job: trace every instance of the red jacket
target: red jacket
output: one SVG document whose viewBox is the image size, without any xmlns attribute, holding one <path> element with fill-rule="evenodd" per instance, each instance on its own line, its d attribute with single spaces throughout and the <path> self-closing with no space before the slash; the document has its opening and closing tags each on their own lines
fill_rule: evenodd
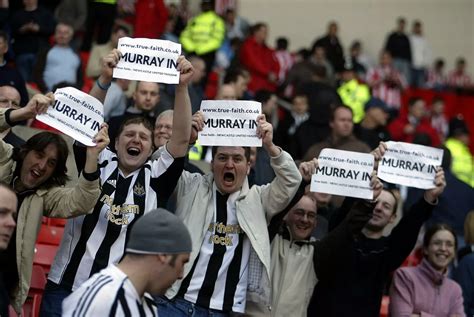
<svg viewBox="0 0 474 317">
<path fill-rule="evenodd" d="M 135 16 L 134 31 L 135 29 L 134 38 L 143 38 L 158 39 L 163 34 L 168 17 L 168 12 L 165 5 L 163 0 L 137 0 L 135 7 Z"/>
<path fill-rule="evenodd" d="M 414 134 L 404 134 L 404 128 L 409 122 L 407 115 L 403 115 L 393 121 L 388 127 L 392 140 L 405 142 L 412 143 L 415 135 L 423 133 L 428 135 L 431 139 L 431 146 L 436 147 L 442 144 L 437 133 L 435 129 L 431 125 L 427 119 L 423 119 L 416 127 Z"/>
<path fill-rule="evenodd" d="M 277 87 L 276 83 L 273 83 L 268 80 L 268 76 L 270 72 L 274 73 L 276 80 L 279 70 L 279 66 L 274 54 L 274 50 L 268 47 L 264 44 L 260 44 L 256 42 L 254 37 L 250 35 L 244 42 L 241 47 L 239 57 L 241 64 L 251 73 L 251 80 L 248 87 L 249 90 L 254 93 L 261 89 L 266 89 L 275 92 Z"/>
</svg>

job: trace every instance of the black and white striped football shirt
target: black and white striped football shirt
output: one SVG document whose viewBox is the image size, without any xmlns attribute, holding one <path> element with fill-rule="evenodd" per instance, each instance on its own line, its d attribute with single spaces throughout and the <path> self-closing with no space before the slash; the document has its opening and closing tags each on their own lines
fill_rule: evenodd
<svg viewBox="0 0 474 317">
<path fill-rule="evenodd" d="M 93 275 L 112 263 L 117 263 L 123 256 L 130 226 L 141 216 L 146 212 L 155 208 L 164 206 L 172 193 L 183 170 L 184 158 L 175 159 L 165 150 L 158 160 L 149 161 L 141 168 L 124 177 L 118 167 L 118 161 L 115 153 L 105 149 L 101 154 L 99 159 L 100 177 L 102 188 L 101 195 L 91 214 L 68 220 L 61 244 L 49 274 L 48 279 L 69 289 L 74 290 Z"/>
<path fill-rule="evenodd" d="M 149 316 L 158 316 L 157 311 L 157 307 L 150 294 L 145 293 L 144 297 L 140 297 L 127 275 L 114 265 L 110 266 L 96 274 L 88 280 L 63 301 L 62 306 L 62 316 L 73 317 L 97 317 L 114 316 L 133 317 L 138 316 L 142 317 Z"/>
<path fill-rule="evenodd" d="M 198 256 L 194 262 L 191 270 L 183 281 L 177 296 L 203 307 L 229 312 L 244 313 L 245 309 L 249 258 L 251 246 L 248 238 L 238 224 L 235 202 L 241 191 L 231 194 L 222 194 L 218 192 L 214 183 L 214 204 L 215 208 L 214 219 L 207 230 Z"/>
</svg>

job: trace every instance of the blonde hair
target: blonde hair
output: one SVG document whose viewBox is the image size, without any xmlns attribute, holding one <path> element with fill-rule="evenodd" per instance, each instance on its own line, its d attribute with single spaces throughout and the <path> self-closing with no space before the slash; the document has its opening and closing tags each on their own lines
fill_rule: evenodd
<svg viewBox="0 0 474 317">
<path fill-rule="evenodd" d="M 464 236 L 466 244 L 474 244 L 474 210 L 468 213 L 465 219 L 464 226 Z"/>
</svg>

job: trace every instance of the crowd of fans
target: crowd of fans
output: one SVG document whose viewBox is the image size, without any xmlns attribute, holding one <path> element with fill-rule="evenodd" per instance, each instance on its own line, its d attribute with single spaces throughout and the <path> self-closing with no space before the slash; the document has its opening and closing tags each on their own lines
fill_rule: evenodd
<svg viewBox="0 0 474 317">
<path fill-rule="evenodd" d="M 474 84 L 466 71 L 466 60 L 459 56 L 454 70 L 446 72 L 444 59 L 437 58 L 423 32 L 423 21 L 414 20 L 410 34 L 405 31 L 407 20 L 400 18 L 382 46 L 378 63 L 363 52 L 363 43 L 354 39 L 347 54 L 338 36 L 339 22 L 330 21 L 326 33 L 298 52 L 289 52 L 289 38 L 279 37 L 273 49 L 267 42 L 269 26 L 262 21 L 251 25 L 235 10 L 235 1 L 203 0 L 199 12 L 193 16 L 186 1 L 166 5 L 163 0 L 0 0 L 0 316 L 8 316 L 8 305 L 19 313 L 29 293 L 35 244 L 43 216 L 70 219 L 50 272 L 42 301 L 40 316 L 156 316 L 213 316 L 379 316 L 383 296 L 390 296 L 390 316 L 474 316 L 474 160 L 469 148 L 471 134 L 462 116 L 447 117 L 442 92 L 471 92 Z M 308 186 L 318 164 L 317 158 L 324 147 L 371 154 L 380 162 L 389 140 L 443 148 L 443 164 L 437 170 L 433 189 L 423 190 L 379 182 L 375 169 L 371 179 L 374 201 L 310 192 Z M 53 103 L 55 89 L 70 86 L 83 90 L 103 102 L 105 122 L 95 137 L 96 146 L 72 145 L 79 178 L 66 188 L 68 145 L 55 131 L 38 132 L 26 141 L 14 133 L 13 125 L 42 126 L 34 119 Z M 263 147 L 202 146 L 197 138 L 205 123 L 199 106 L 204 99 L 229 100 L 254 100 L 263 104 L 257 130 Z M 183 56 L 178 59 L 179 85 L 111 78 L 121 55 L 116 46 L 121 37 L 166 39 L 182 44 Z M 409 87 L 433 90 L 440 94 L 428 102 L 415 96 L 404 105 L 403 94 Z M 405 266 L 406 257 L 415 258 L 416 266 Z"/>
</svg>

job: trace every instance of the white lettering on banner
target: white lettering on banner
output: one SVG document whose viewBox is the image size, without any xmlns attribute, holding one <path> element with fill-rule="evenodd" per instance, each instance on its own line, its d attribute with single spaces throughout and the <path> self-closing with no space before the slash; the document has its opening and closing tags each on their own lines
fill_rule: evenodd
<svg viewBox="0 0 474 317">
<path fill-rule="evenodd" d="M 256 132 L 257 128 L 257 123 L 256 119 L 261 112 L 261 104 L 257 102 L 253 101 L 221 100 L 206 100 L 201 102 L 201 110 L 204 116 L 204 130 L 198 133 L 198 138 L 201 145 L 212 146 L 262 146 L 262 140 L 258 137 Z"/>
<path fill-rule="evenodd" d="M 378 172 L 379 178 L 387 182 L 424 189 L 429 189 L 435 187 L 434 181 L 437 167 L 441 165 L 443 154 L 443 150 L 420 145 L 398 142 L 388 141 L 387 143 L 387 150 L 379 165 Z"/>
<path fill-rule="evenodd" d="M 55 94 L 55 101 L 53 105 L 49 107 L 46 113 L 41 115 L 36 116 L 36 119 L 55 128 L 78 141 L 88 146 L 96 145 L 92 140 L 99 130 L 101 125 L 104 121 L 103 112 L 103 105 L 95 98 L 83 92 L 72 87 L 67 87 L 56 90 Z"/>
<path fill-rule="evenodd" d="M 179 83 L 179 72 L 177 69 L 177 60 L 181 52 L 181 45 L 170 41 L 141 38 L 135 39 L 126 37 L 119 39 L 118 48 L 122 52 L 122 57 L 117 65 L 114 69 L 113 74 L 113 78 L 123 78 L 131 80 L 136 80 L 174 84 Z"/>
<path fill-rule="evenodd" d="M 312 176 L 311 185 L 311 191 L 367 199 L 373 199 L 373 191 L 370 185 L 371 174 L 373 170 L 374 162 L 374 157 L 370 154 L 339 150 L 326 148 L 322 150 L 318 159 L 318 167 L 315 174 Z"/>
</svg>

